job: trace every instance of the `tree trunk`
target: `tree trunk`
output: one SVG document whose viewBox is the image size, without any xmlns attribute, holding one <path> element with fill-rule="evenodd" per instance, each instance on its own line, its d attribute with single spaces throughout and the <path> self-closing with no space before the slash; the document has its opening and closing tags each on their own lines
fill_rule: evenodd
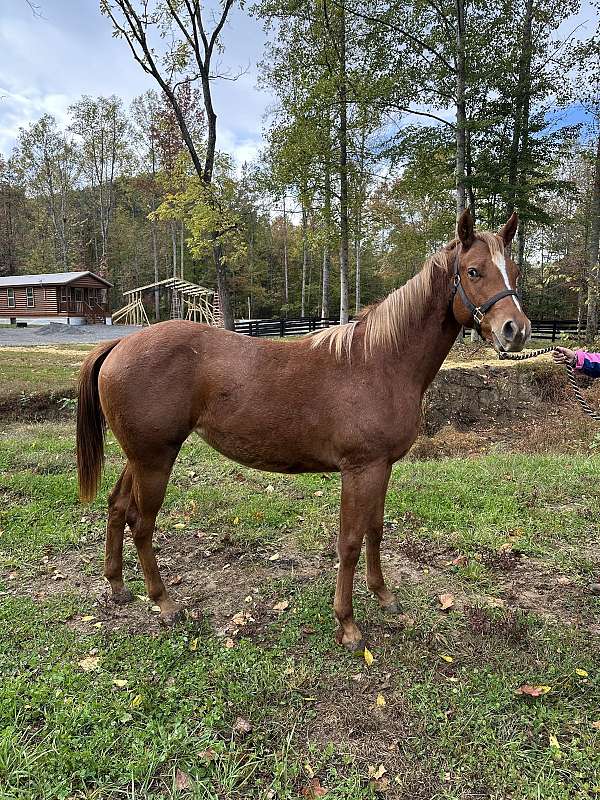
<svg viewBox="0 0 600 800">
<path fill-rule="evenodd" d="M 151 226 L 153 263 L 154 269 L 154 282 L 158 284 L 159 278 L 158 255 L 156 227 L 156 223 L 154 219 L 152 219 Z M 154 299 L 155 319 L 156 323 L 160 321 L 160 291 L 157 286 L 154 290 Z"/>
<path fill-rule="evenodd" d="M 600 282 L 598 259 L 600 242 L 600 134 L 598 134 L 596 145 L 596 151 L 594 171 L 594 181 L 593 185 L 590 212 L 590 233 L 587 256 L 588 266 L 588 290 L 587 313 L 587 326 L 586 333 L 588 340 L 595 338 L 598 332 L 598 297 Z"/>
<path fill-rule="evenodd" d="M 307 276 L 308 258 L 307 235 L 307 213 L 304 207 L 302 209 L 302 233 L 303 237 L 302 242 L 302 274 L 301 297 L 301 317 L 305 317 L 306 313 L 306 288 Z"/>
<path fill-rule="evenodd" d="M 220 307 L 224 327 L 228 330 L 235 331 L 235 323 L 227 278 L 222 259 L 222 248 L 216 237 L 213 237 L 213 256 L 215 264 L 217 277 L 217 286 L 219 294 Z"/>
<path fill-rule="evenodd" d="M 465 175 L 466 165 L 466 101 L 465 97 L 466 77 L 465 30 L 465 0 L 456 0 L 457 27 L 456 32 L 456 177 L 456 205 L 457 219 L 466 207 Z"/>
<path fill-rule="evenodd" d="M 325 232 L 325 242 L 323 249 L 322 286 L 321 311 L 321 317 L 325 319 L 329 317 L 330 312 L 329 305 L 331 263 L 330 254 L 331 207 L 331 175 L 328 160 L 325 165 L 324 174 L 324 210 Z"/>
<path fill-rule="evenodd" d="M 355 244 L 355 313 L 357 316 L 361 308 L 361 212 L 360 205 L 357 205 L 356 217 Z"/>
<path fill-rule="evenodd" d="M 287 318 L 287 308 L 289 301 L 289 285 L 288 262 L 287 231 L 286 201 L 285 194 L 283 197 L 283 229 L 284 234 L 283 245 L 284 289 L 284 305 L 286 306 L 285 315 Z"/>
<path fill-rule="evenodd" d="M 348 323 L 349 313 L 349 286 L 348 273 L 349 251 L 348 198 L 348 170 L 347 147 L 347 89 L 346 56 L 345 0 L 341 1 L 339 8 L 339 24 L 340 28 L 339 45 L 340 70 L 339 77 L 339 150 L 340 196 L 340 324 Z"/>
<path fill-rule="evenodd" d="M 520 54 L 519 71 L 515 102 L 514 124 L 509 157 L 509 167 L 508 176 L 509 192 L 506 210 L 507 219 L 514 211 L 517 197 L 519 176 L 519 166 L 522 160 L 519 146 L 523 141 L 524 115 L 525 104 L 527 104 L 527 118 L 529 114 L 529 98 L 531 78 L 532 23 L 533 19 L 533 0 L 526 0 L 525 13 L 522 32 Z"/>
<path fill-rule="evenodd" d="M 181 221 L 180 234 L 180 276 L 183 281 L 184 278 L 184 223 L 185 222 Z"/>
</svg>

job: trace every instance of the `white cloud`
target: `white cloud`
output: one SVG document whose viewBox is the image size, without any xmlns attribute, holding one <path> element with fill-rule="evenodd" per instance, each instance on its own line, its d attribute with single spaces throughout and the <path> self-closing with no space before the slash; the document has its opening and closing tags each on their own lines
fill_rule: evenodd
<svg viewBox="0 0 600 800">
<path fill-rule="evenodd" d="M 8 153 L 15 143 L 19 127 L 24 127 L 45 113 L 52 113 L 61 125 L 67 124 L 67 108 L 83 95 L 118 95 L 128 104 L 131 98 L 156 85 L 133 60 L 125 42 L 113 39 L 109 22 L 99 14 L 97 0 L 36 0 L 42 8 L 43 18 L 34 17 L 24 0 L 0 0 L 2 7 L 0 22 L 0 152 Z M 262 115 L 270 98 L 256 89 L 256 65 L 262 54 L 264 37 L 258 22 L 237 8 L 224 31 L 225 49 L 222 68 L 234 74 L 242 67 L 248 70 L 236 81 L 215 81 L 213 88 L 215 107 L 218 115 L 219 149 L 233 155 L 239 164 L 254 157 L 261 145 Z"/>
</svg>

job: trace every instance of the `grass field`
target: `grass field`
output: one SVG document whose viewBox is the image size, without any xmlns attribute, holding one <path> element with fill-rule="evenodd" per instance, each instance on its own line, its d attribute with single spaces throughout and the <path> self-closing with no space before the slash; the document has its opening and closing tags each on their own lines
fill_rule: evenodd
<svg viewBox="0 0 600 800">
<path fill-rule="evenodd" d="M 185 624 L 163 631 L 147 599 L 133 546 L 126 541 L 125 575 L 137 598 L 131 606 L 115 608 L 103 598 L 102 557 L 105 496 L 123 461 L 111 439 L 102 496 L 89 508 L 78 505 L 75 479 L 73 422 L 5 423 L 0 430 L 0 791 L 1 800 L 222 798 L 390 798 L 440 800 L 600 797 L 600 600 L 587 589 L 599 577 L 600 463 L 593 448 L 574 454 L 533 455 L 511 452 L 469 458 L 403 462 L 395 467 L 386 509 L 384 566 L 402 605 L 402 617 L 384 617 L 367 593 L 360 570 L 356 585 L 356 611 L 375 661 L 371 665 L 337 647 L 332 612 L 339 484 L 338 476 L 278 476 L 244 469 L 219 457 L 198 439 L 190 440 L 177 463 L 155 539 L 164 580 L 190 611 Z M 48 385 L 59 378 L 40 356 L 38 374 L 49 368 Z M 441 611 L 441 594 L 451 595 L 451 608 Z M 26 378 L 13 363 L 15 385 Z M 8 368 L 0 352 L 0 371 Z"/>
</svg>

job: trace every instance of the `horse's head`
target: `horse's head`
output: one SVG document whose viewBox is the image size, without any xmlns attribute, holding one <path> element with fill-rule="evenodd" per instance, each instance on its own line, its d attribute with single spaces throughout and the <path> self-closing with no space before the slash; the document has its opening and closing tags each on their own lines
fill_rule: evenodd
<svg viewBox="0 0 600 800">
<path fill-rule="evenodd" d="M 485 232 L 475 233 L 472 215 L 466 209 L 459 219 L 457 228 L 458 240 L 454 264 L 452 311 L 457 321 L 466 327 L 473 327 L 499 352 L 521 350 L 531 335 L 531 323 L 523 311 L 516 292 L 518 269 L 516 265 L 506 254 L 505 249 L 513 239 L 518 225 L 518 217 L 514 212 L 505 225 L 495 234 Z"/>
</svg>

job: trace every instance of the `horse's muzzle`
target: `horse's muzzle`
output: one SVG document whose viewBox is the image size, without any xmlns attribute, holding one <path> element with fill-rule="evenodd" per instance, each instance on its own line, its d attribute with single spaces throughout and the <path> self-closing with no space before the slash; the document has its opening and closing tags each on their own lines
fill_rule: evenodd
<svg viewBox="0 0 600 800">
<path fill-rule="evenodd" d="M 516 352 L 522 350 L 529 339 L 531 335 L 531 324 L 528 319 L 521 328 L 514 319 L 507 319 L 499 326 L 492 329 L 493 341 L 494 346 L 497 352 Z"/>
</svg>

